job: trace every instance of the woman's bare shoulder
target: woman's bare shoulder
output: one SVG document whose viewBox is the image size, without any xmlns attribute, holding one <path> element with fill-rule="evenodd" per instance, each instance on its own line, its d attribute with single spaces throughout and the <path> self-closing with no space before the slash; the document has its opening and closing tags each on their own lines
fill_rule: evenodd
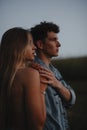
<svg viewBox="0 0 87 130">
<path fill-rule="evenodd" d="M 31 75 L 33 76 L 35 75 L 39 75 L 39 74 L 38 70 L 35 69 L 31 67 L 26 67 L 23 71 L 23 72 L 26 76 L 28 75 L 32 76 Z"/>
<path fill-rule="evenodd" d="M 31 81 L 31 79 L 35 79 L 34 80 L 39 78 L 39 74 L 38 70 L 35 69 L 31 67 L 28 67 L 18 70 L 17 74 L 16 78 L 17 77 L 22 81 Z"/>
</svg>

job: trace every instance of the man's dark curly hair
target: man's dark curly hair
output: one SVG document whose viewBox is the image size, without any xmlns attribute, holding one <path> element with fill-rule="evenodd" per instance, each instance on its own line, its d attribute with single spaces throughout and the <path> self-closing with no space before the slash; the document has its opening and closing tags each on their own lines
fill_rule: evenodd
<svg viewBox="0 0 87 130">
<path fill-rule="evenodd" d="M 35 43 L 39 40 L 44 41 L 47 36 L 47 33 L 52 31 L 56 33 L 59 33 L 60 30 L 58 25 L 57 25 L 52 22 L 48 22 L 44 21 L 45 22 L 42 22 L 39 24 L 31 28 L 30 31 L 33 37 L 34 43 Z"/>
</svg>

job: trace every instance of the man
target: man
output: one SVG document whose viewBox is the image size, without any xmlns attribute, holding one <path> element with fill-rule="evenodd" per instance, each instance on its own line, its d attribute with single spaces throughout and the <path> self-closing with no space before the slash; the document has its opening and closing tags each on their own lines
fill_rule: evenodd
<svg viewBox="0 0 87 130">
<path fill-rule="evenodd" d="M 58 38 L 57 33 L 59 33 L 59 26 L 51 22 L 41 22 L 40 24 L 36 25 L 37 26 L 31 28 L 31 32 L 34 40 L 34 42 L 37 48 L 36 56 L 35 61 L 36 62 L 38 63 L 49 70 L 50 70 L 54 73 L 52 74 L 51 72 L 51 74 L 47 72 L 48 76 L 48 80 L 51 80 L 51 83 L 50 81 L 46 90 L 46 96 L 45 94 L 46 104 L 46 112 L 47 114 L 46 121 L 44 126 L 44 130 L 68 130 L 70 129 L 68 123 L 67 116 L 66 107 L 69 107 L 75 104 L 76 97 L 73 89 L 68 85 L 66 83 L 62 77 L 60 73 L 51 63 L 51 58 L 57 56 L 58 56 L 59 48 L 61 46 Z M 45 75 L 43 72 L 43 76 Z"/>
</svg>

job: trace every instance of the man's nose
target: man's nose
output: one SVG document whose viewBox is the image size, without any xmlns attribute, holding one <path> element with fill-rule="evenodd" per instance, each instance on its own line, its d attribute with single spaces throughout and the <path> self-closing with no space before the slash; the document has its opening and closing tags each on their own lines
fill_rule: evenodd
<svg viewBox="0 0 87 130">
<path fill-rule="evenodd" d="M 61 47 L 61 45 L 59 41 L 57 41 L 57 47 Z"/>
</svg>

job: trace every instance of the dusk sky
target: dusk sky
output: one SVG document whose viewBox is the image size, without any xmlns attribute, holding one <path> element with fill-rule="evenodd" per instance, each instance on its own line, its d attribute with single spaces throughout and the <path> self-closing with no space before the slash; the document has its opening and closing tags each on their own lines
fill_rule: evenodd
<svg viewBox="0 0 87 130">
<path fill-rule="evenodd" d="M 27 29 L 41 22 L 42 21 L 46 21 L 53 22 L 60 26 L 60 32 L 58 35 L 61 45 L 59 53 L 59 57 L 70 57 L 87 56 L 87 0 L 0 0 L 0 39 L 5 31 L 13 27 L 22 27 L 26 29 Z"/>
</svg>

